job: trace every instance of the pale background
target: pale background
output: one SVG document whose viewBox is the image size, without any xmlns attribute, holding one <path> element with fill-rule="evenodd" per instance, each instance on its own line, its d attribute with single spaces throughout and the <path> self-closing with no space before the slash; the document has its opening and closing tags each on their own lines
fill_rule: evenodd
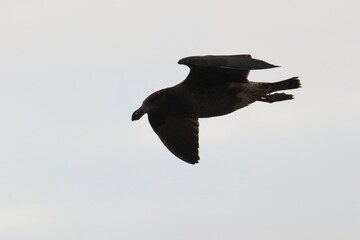
<svg viewBox="0 0 360 240">
<path fill-rule="evenodd" d="M 98 0 L 0 0 L 0 239 L 9 240 L 146 239 L 166 240 L 199 239 L 209 240 L 226 239 L 323 240 L 342 239 L 351 240 L 360 239 L 360 152 L 359 148 L 360 120 L 359 76 L 360 38 L 359 0 L 238 1 L 184 0 L 180 1 Z M 200 120 L 200 164 L 191 166 L 174 157 L 162 144 L 149 125 L 146 116 L 137 122 L 130 122 L 131 114 L 151 92 L 179 83 L 187 76 L 188 68 L 176 64 L 179 59 L 191 55 L 222 54 L 236 54 L 249 53 L 255 57 L 283 67 L 251 72 L 250 79 L 257 81 L 275 81 L 297 76 L 301 77 L 303 88 L 293 91 L 295 100 L 271 104 L 257 103 L 227 116 Z"/>
</svg>

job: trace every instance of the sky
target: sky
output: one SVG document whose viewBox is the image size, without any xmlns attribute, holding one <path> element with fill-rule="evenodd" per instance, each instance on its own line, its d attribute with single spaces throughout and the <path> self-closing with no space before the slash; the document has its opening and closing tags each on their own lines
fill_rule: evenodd
<svg viewBox="0 0 360 240">
<path fill-rule="evenodd" d="M 358 68 L 360 33 L 359 1 L 351 0 L 254 1 L 170 0 L 101 0 L 1 0 L 0 8 L 0 238 L 9 240 L 146 239 L 169 240 L 196 239 L 301 240 L 360 239 L 360 165 L 359 161 L 360 111 Z M 151 92 L 180 83 L 190 70 L 176 62 L 185 56 L 209 54 L 246 54 L 283 67 L 274 69 L 251 71 L 249 80 L 271 82 L 299 76 L 303 88 L 291 91 L 295 100 L 268 104 L 259 102 L 225 116 L 200 120 L 200 163 L 193 166 L 178 159 L 165 148 L 151 128 L 146 117 L 131 123 L 131 114 Z"/>
</svg>

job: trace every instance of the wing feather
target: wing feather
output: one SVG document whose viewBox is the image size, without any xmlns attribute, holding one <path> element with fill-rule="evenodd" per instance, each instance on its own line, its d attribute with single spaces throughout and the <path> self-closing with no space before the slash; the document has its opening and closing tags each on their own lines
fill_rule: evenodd
<svg viewBox="0 0 360 240">
<path fill-rule="evenodd" d="M 263 69 L 273 68 L 278 66 L 268 63 L 264 61 L 252 58 L 251 55 L 245 54 L 243 55 L 218 55 L 196 56 L 187 57 L 180 60 L 178 63 L 188 66 L 190 68 L 190 72 L 186 80 L 188 82 L 201 82 L 205 83 L 210 81 L 225 82 L 248 82 L 247 78 L 250 70 Z"/>
<path fill-rule="evenodd" d="M 199 158 L 199 154 L 198 150 L 199 146 L 198 141 L 199 126 L 198 119 L 188 118 L 175 118 L 168 116 L 161 116 L 152 114 L 148 114 L 148 117 L 150 124 L 161 140 L 166 147 L 176 156 L 182 160 L 188 163 L 193 164 L 198 163 Z"/>
</svg>

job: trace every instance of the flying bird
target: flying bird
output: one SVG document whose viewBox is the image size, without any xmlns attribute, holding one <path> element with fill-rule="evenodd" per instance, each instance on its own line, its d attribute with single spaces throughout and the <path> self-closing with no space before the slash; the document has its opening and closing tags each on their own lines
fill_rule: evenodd
<svg viewBox="0 0 360 240">
<path fill-rule="evenodd" d="M 190 71 L 185 80 L 177 85 L 154 92 L 143 101 L 142 106 L 132 114 L 132 121 L 140 119 L 146 112 L 148 115 L 148 119 L 151 126 L 163 143 L 175 156 L 188 163 L 193 164 L 198 163 L 199 159 L 198 143 L 199 127 L 198 119 L 225 115 L 237 110 L 257 101 L 270 103 L 293 99 L 293 95 L 284 93 L 273 93 L 277 91 L 295 89 L 300 87 L 300 80 L 296 77 L 281 81 L 271 83 L 263 82 L 252 82 L 248 80 L 250 70 L 274 68 L 279 67 L 260 60 L 252 58 L 251 55 L 208 55 L 206 56 L 192 56 L 181 59 L 178 63 L 189 67 Z"/>
</svg>

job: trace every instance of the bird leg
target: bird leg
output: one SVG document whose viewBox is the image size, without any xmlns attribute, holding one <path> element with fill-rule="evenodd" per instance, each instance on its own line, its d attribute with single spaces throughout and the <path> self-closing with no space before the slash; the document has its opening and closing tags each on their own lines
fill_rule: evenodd
<svg viewBox="0 0 360 240">
<path fill-rule="evenodd" d="M 281 101 L 293 99 L 293 95 L 289 94 L 281 93 L 275 93 L 273 94 L 269 94 L 261 97 L 257 100 L 260 101 L 269 103 L 278 102 L 276 101 Z"/>
</svg>

